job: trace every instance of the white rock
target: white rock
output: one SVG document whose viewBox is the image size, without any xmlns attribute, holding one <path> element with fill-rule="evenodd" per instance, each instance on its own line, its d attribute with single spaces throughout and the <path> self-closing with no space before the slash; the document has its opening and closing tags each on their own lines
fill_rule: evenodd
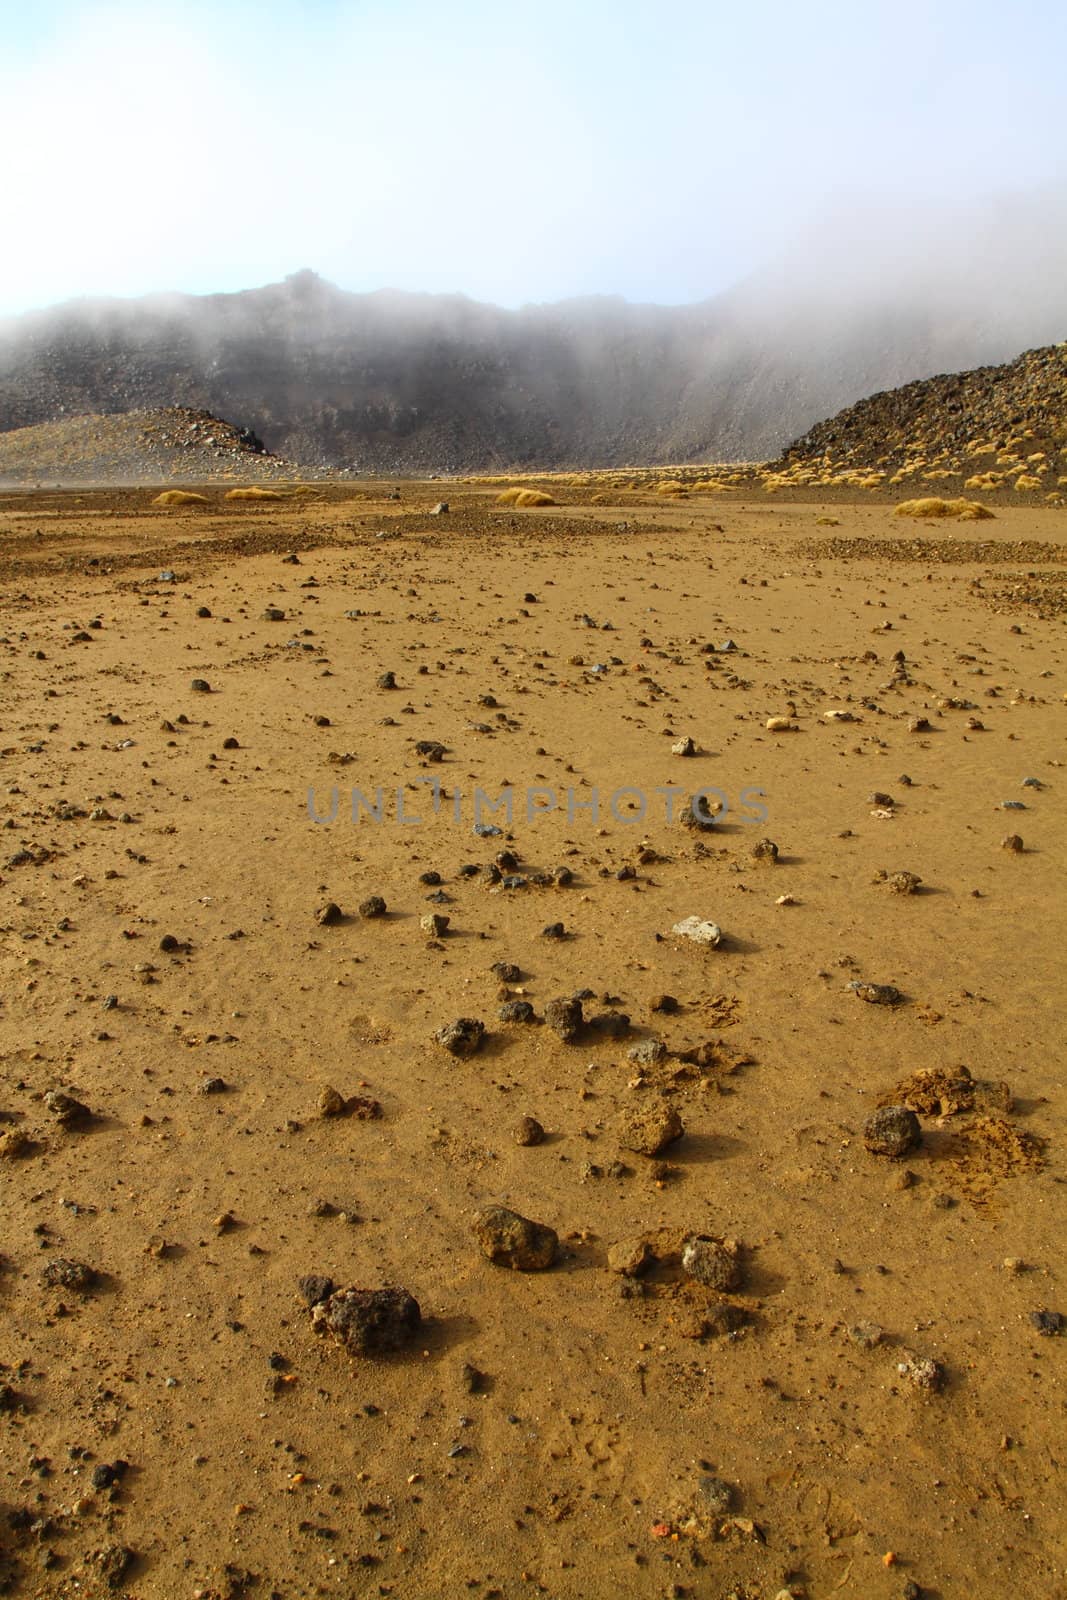
<svg viewBox="0 0 1067 1600">
<path fill-rule="evenodd" d="M 828 721 L 837 722 L 851 722 L 855 720 L 853 713 L 846 709 L 832 709 L 824 713 L 824 719 Z"/>
<path fill-rule="evenodd" d="M 778 732 L 796 731 L 796 726 L 787 716 L 772 716 L 766 720 L 765 727 L 767 731 Z"/>
<path fill-rule="evenodd" d="M 694 915 L 684 919 L 672 927 L 673 934 L 710 947 L 716 947 L 721 943 L 722 935 L 720 927 L 713 922 Z"/>
</svg>

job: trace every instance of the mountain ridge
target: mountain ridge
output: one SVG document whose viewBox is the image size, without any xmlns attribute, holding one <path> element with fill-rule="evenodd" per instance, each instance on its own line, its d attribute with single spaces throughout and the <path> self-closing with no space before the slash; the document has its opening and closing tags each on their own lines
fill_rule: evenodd
<svg viewBox="0 0 1067 1600">
<path fill-rule="evenodd" d="M 69 416 L 184 407 L 225 417 L 260 437 L 273 453 L 308 467 L 408 473 L 769 459 L 811 427 L 872 391 L 1013 356 L 1030 342 L 1026 307 L 1011 307 L 998 314 L 927 315 L 903 306 L 836 303 L 799 293 L 795 303 L 762 297 L 757 283 L 689 306 L 636 305 L 613 295 L 506 309 L 465 297 L 382 290 L 355 295 L 303 269 L 278 283 L 232 293 L 73 301 L 0 323 L 0 433 Z M 1067 289 L 1063 309 L 1044 313 L 1041 325 L 1067 326 Z"/>
</svg>

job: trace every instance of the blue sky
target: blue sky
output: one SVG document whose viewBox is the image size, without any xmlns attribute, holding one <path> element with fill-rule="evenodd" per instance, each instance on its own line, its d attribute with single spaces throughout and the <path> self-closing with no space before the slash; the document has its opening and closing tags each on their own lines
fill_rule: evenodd
<svg viewBox="0 0 1067 1600">
<path fill-rule="evenodd" d="M 1054 0 L 1021 0 L 1014 7 L 956 0 L 719 4 L 540 0 L 523 6 L 492 0 L 328 0 L 307 4 L 95 3 L 91 0 L 0 1 L 0 146 L 5 152 L 3 213 L 11 228 L 0 254 L 0 315 L 82 294 L 242 288 L 309 266 L 346 287 L 457 291 L 509 305 L 598 292 L 672 303 L 712 295 L 766 264 L 824 253 L 865 258 L 911 235 L 917 260 L 936 250 L 956 218 L 995 217 L 1031 194 L 1059 237 L 1067 172 L 1063 64 L 1067 57 L 1067 10 Z"/>
</svg>

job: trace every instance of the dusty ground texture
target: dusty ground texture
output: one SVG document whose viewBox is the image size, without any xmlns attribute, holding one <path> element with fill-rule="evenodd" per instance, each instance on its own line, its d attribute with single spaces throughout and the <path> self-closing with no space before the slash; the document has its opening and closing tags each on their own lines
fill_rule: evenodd
<svg viewBox="0 0 1067 1600">
<path fill-rule="evenodd" d="M 1012 508 L 976 529 L 899 523 L 889 505 L 630 496 L 618 507 L 560 486 L 555 509 L 515 512 L 475 485 L 361 485 L 297 503 L 157 512 L 147 491 L 6 497 L 0 504 L 0 924 L 0 1583 L 17 1595 L 552 1597 L 1065 1596 L 1064 1512 L 1063 1059 L 1064 510 Z M 865 1122 L 885 1103 L 916 1112 L 922 1142 L 898 1161 L 867 1149 Z M 667 820 L 665 786 L 718 789 L 729 807 L 704 831 Z M 472 833 L 474 793 L 512 788 L 515 812 L 498 837 Z M 506 1225 L 506 1249 L 553 1264 L 526 1273 L 495 1264 L 494 1205 L 558 1234 Z M 382 795 L 383 821 L 351 820 L 352 788 Z M 400 1288 L 412 1296 L 325 1298 L 314 1274 L 342 1289 Z M 565 1007 L 545 1007 L 584 990 L 584 1026 L 568 1044 Z M 719 925 L 718 945 L 671 934 L 688 917 Z M 557 798 L 557 810 L 526 820 L 527 786 Z M 670 1136 L 673 1111 L 685 1131 L 652 1157 L 632 1145 Z M 533 1022 L 499 1020 L 513 1000 L 532 1006 Z"/>
</svg>

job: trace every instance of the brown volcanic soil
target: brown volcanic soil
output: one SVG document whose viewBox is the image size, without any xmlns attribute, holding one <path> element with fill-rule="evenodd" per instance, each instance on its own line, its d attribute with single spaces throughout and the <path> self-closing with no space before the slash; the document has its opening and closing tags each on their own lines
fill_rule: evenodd
<svg viewBox="0 0 1067 1600">
<path fill-rule="evenodd" d="M 562 485 L 549 512 L 503 510 L 473 485 L 328 487 L 316 501 L 166 513 L 149 507 L 153 490 L 0 499 L 3 1000 L 0 1006 L 0 1489 L 2 1569 L 18 1595 L 509 1596 L 861 1597 L 1062 1595 L 1067 1546 L 1059 1474 L 1065 1338 L 1037 1331 L 1032 1312 L 1067 1312 L 1061 1269 L 1066 1113 L 1062 1066 L 1065 636 L 1026 591 L 1064 571 L 1065 512 L 1014 507 L 981 526 L 981 550 L 926 528 L 917 549 L 885 503 L 838 504 L 831 548 L 810 504 L 748 499 L 600 504 Z M 408 1288 L 426 1320 L 407 1352 L 355 1357 L 312 1329 L 297 1279 Z M 469 1231 L 474 1208 L 499 1201 L 559 1231 L 558 1264 L 532 1275 L 491 1265 Z M 500 960 L 522 969 L 506 991 L 535 1007 L 588 988 L 585 1010 L 628 1013 L 628 1038 L 593 1029 L 567 1045 L 547 1025 L 500 1022 Z M 739 1239 L 746 1280 L 726 1298 L 679 1273 L 678 1244 L 690 1231 Z M 906 1098 L 921 1110 L 922 1145 L 899 1163 L 867 1152 L 862 1125 L 880 1103 Z M 618 1120 L 662 1094 L 686 1126 L 657 1162 L 623 1147 Z M 719 787 L 731 808 L 710 834 L 667 823 L 661 785 Z M 461 873 L 505 847 L 521 875 L 567 865 L 570 886 L 510 888 Z M 475 786 L 519 797 L 508 839 L 472 834 Z M 642 1281 L 612 1271 L 608 1250 L 641 1234 L 662 1258 Z M 485 1022 L 482 1050 L 457 1059 L 433 1035 L 458 1016 Z M 383 790 L 383 823 L 347 820 L 355 786 Z M 688 915 L 721 924 L 717 950 L 671 936 Z M 522 803 L 528 785 L 558 792 L 562 809 L 528 823 Z M 64 1259 L 95 1269 L 87 1291 L 41 1280 Z M 58 1087 L 95 1114 L 64 1127 L 43 1097 Z M 912 1353 L 944 1365 L 940 1393 L 903 1374 Z M 324 1086 L 382 1114 L 321 1117 Z M 895 985 L 903 1004 L 863 1004 L 851 981 Z M 893 894 L 880 869 L 918 873 L 919 893 Z M 642 1066 L 628 1050 L 653 1038 L 671 1053 Z M 524 1114 L 548 1130 L 541 1145 L 515 1142 Z M 338 787 L 339 820 L 317 826 L 307 800 L 326 808 Z M 429 777 L 460 798 L 434 815 Z M 763 823 L 740 800 L 753 787 L 765 790 Z M 434 910 L 452 918 L 439 939 L 419 925 Z M 388 914 L 365 921 L 356 908 L 376 893 Z M 567 788 L 603 811 L 565 813 Z M 446 745 L 443 761 L 419 758 L 417 740 Z"/>
</svg>

